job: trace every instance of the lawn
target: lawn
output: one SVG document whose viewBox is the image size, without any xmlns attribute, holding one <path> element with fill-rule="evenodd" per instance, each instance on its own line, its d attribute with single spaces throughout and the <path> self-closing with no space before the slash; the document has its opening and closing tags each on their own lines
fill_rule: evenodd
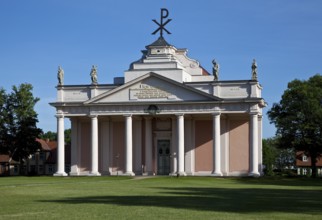
<svg viewBox="0 0 322 220">
<path fill-rule="evenodd" d="M 1 177 L 0 181 L 0 219 L 124 219 L 195 219 L 199 220 L 210 219 L 322 219 L 322 179 L 294 178 L 222 178 L 200 177 L 164 177 L 142 178 L 116 177 Z"/>
</svg>

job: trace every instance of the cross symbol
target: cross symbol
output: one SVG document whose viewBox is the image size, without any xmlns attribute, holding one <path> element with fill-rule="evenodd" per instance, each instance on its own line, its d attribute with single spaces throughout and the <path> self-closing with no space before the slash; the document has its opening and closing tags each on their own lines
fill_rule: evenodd
<svg viewBox="0 0 322 220">
<path fill-rule="evenodd" d="M 155 35 L 159 30 L 160 32 L 160 37 L 163 37 L 163 30 L 167 32 L 168 34 L 172 34 L 165 28 L 165 25 L 169 23 L 172 19 L 168 19 L 165 23 L 163 23 L 163 19 L 167 18 L 169 14 L 168 10 L 164 8 L 162 8 L 161 11 L 161 16 L 160 21 L 161 21 L 160 23 L 154 19 L 152 21 L 156 23 L 159 27 L 151 34 Z"/>
</svg>

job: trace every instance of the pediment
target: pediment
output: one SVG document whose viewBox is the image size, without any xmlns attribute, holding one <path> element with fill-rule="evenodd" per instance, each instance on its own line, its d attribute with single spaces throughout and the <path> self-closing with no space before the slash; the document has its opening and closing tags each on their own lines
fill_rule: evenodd
<svg viewBox="0 0 322 220">
<path fill-rule="evenodd" d="M 84 104 L 98 104 L 109 103 L 132 102 L 166 102 L 173 101 L 171 102 L 194 101 L 217 101 L 221 99 L 212 95 L 208 94 L 196 89 L 191 87 L 172 80 L 162 76 L 155 73 L 149 73 L 145 75 L 129 82 L 110 91 L 101 94 L 85 102 Z"/>
</svg>

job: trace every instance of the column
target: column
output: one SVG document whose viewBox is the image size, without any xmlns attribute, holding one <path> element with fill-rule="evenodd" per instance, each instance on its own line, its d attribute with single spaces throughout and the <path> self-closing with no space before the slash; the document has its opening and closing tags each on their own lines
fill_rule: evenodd
<svg viewBox="0 0 322 220">
<path fill-rule="evenodd" d="M 135 174 L 133 173 L 132 166 L 132 129 L 132 115 L 125 115 L 126 130 L 125 132 L 126 138 L 125 143 L 126 141 L 126 147 L 125 151 L 126 155 L 125 162 L 125 175 L 127 175 L 134 176 Z"/>
<path fill-rule="evenodd" d="M 64 137 L 64 116 L 62 115 L 56 115 L 57 119 L 57 137 L 58 141 L 57 152 L 57 172 L 53 175 L 56 176 L 67 176 L 67 173 L 65 173 L 65 149 L 64 142 L 65 144 Z"/>
<path fill-rule="evenodd" d="M 96 115 L 95 116 L 91 116 L 91 168 L 90 175 L 93 176 L 98 176 L 102 175 L 98 172 L 98 119 Z"/>
<path fill-rule="evenodd" d="M 254 113 L 250 113 L 250 138 L 251 136 L 250 140 L 251 162 L 251 167 L 250 171 L 249 176 L 260 176 L 259 172 L 258 171 L 258 113 L 256 112 Z"/>
<path fill-rule="evenodd" d="M 221 151 L 220 132 L 220 112 L 217 112 L 213 114 L 213 170 L 212 175 L 215 176 L 222 176 L 221 167 Z"/>
<path fill-rule="evenodd" d="M 152 133 L 152 119 L 149 117 L 145 117 L 145 174 L 148 175 L 153 175 L 152 162 L 152 156 L 153 158 L 152 151 L 153 142 Z"/>
<path fill-rule="evenodd" d="M 185 176 L 186 175 L 184 169 L 184 118 L 183 114 L 179 114 L 178 116 L 177 114 L 177 137 L 178 155 L 178 164 L 177 175 L 181 176 Z"/>
</svg>

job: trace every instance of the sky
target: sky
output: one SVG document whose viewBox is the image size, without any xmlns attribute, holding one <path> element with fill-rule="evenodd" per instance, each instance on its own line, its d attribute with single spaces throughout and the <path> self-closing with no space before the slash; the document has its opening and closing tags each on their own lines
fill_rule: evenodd
<svg viewBox="0 0 322 220">
<path fill-rule="evenodd" d="M 9 94 L 13 85 L 28 83 L 33 84 L 33 95 L 41 99 L 36 106 L 39 122 L 37 126 L 45 131 L 56 131 L 55 109 L 48 104 L 56 100 L 57 71 L 60 64 L 65 72 L 64 85 L 83 84 L 90 84 L 90 71 L 92 64 L 97 66 L 99 84 L 112 84 L 114 77 L 122 77 L 125 70 L 129 69 L 129 64 L 141 57 L 141 50 L 156 40 L 159 36 L 150 34 L 158 28 L 152 19 L 160 20 L 160 8 L 167 8 L 172 21 L 165 26 L 171 35 L 164 34 L 166 41 L 178 48 L 187 48 L 189 57 L 198 60 L 202 66 L 211 72 L 213 58 L 220 64 L 219 80 L 247 80 L 251 78 L 251 62 L 255 58 L 258 66 L 258 79 L 263 88 L 262 95 L 268 105 L 263 111 L 263 138 L 275 137 L 275 125 L 270 123 L 266 113 L 274 103 L 278 103 L 289 82 L 295 79 L 306 80 L 312 76 L 322 72 L 322 0 L 305 1 L 301 0 L 198 0 L 90 0 L 0 0 L 0 84 Z M 68 120 L 65 127 L 69 126 Z"/>
</svg>

